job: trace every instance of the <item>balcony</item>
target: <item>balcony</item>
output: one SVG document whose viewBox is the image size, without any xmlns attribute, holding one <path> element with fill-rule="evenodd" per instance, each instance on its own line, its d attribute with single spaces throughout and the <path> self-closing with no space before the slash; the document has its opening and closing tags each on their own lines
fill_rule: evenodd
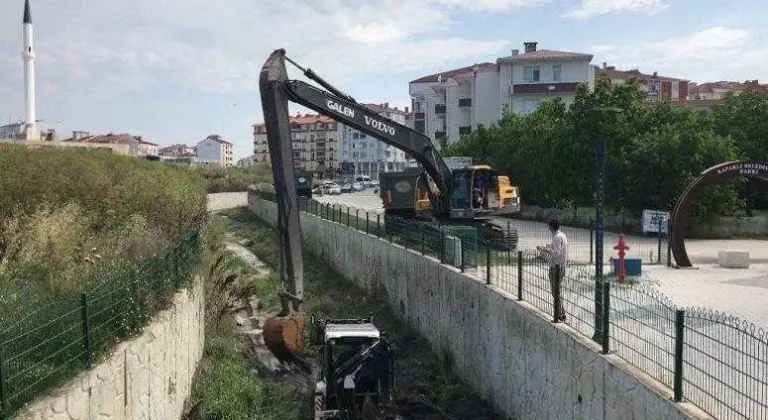
<svg viewBox="0 0 768 420">
<path fill-rule="evenodd" d="M 446 105 L 442 104 L 436 104 L 435 107 L 435 113 L 438 114 L 445 114 L 446 112 Z"/>
<path fill-rule="evenodd" d="M 460 126 L 459 129 L 459 134 L 461 135 L 465 135 L 470 134 L 472 130 L 471 126 Z"/>
<path fill-rule="evenodd" d="M 421 120 L 425 119 L 425 113 L 423 112 L 418 112 L 414 113 L 414 119 L 418 119 L 417 120 L 421 119 Z"/>
<path fill-rule="evenodd" d="M 472 102 L 471 98 L 460 98 L 458 103 L 459 107 L 471 107 L 472 103 Z"/>
<path fill-rule="evenodd" d="M 583 82 L 522 82 L 516 82 L 510 86 L 510 94 L 546 94 L 569 93 L 574 93 L 578 85 Z"/>
<path fill-rule="evenodd" d="M 435 134 L 435 138 L 438 139 L 445 139 L 446 137 L 446 132 L 444 131 L 436 131 Z"/>
</svg>

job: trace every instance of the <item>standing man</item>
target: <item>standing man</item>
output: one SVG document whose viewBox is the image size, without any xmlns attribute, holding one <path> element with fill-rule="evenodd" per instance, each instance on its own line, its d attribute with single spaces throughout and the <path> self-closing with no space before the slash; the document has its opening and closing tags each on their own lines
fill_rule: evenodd
<svg viewBox="0 0 768 420">
<path fill-rule="evenodd" d="M 547 223 L 549 230 L 552 235 L 551 241 L 544 247 L 537 245 L 537 249 L 546 253 L 549 264 L 549 278 L 554 302 L 555 318 L 563 322 L 566 318 L 562 301 L 561 288 L 564 277 L 565 267 L 567 260 L 567 250 L 568 240 L 566 236 L 560 229 L 560 225 L 557 219 L 553 219 Z"/>
</svg>

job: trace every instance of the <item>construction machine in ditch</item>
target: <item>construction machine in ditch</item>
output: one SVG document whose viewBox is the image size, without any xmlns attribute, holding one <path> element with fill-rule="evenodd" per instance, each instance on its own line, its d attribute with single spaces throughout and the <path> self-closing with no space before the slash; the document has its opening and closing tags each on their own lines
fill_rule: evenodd
<svg viewBox="0 0 768 420">
<path fill-rule="evenodd" d="M 283 50 L 278 50 L 270 56 L 261 71 L 259 84 L 274 180 L 274 194 L 277 204 L 277 235 L 279 251 L 279 275 L 284 289 L 280 294 L 281 312 L 265 320 L 263 331 L 264 344 L 282 363 L 294 363 L 302 367 L 310 366 L 299 354 L 304 345 L 304 333 L 307 319 L 302 307 L 304 299 L 303 288 L 303 268 L 298 196 L 306 194 L 311 187 L 311 178 L 294 170 L 287 101 L 292 95 L 285 82 L 287 78 Z M 372 318 L 355 320 L 312 318 L 310 341 L 312 345 L 319 345 L 322 356 L 321 367 L 316 373 L 316 382 L 314 399 L 315 419 L 355 420 L 360 418 L 361 412 L 372 403 L 375 411 L 392 401 L 393 387 L 392 348 L 373 323 Z"/>
<path fill-rule="evenodd" d="M 338 319 L 312 318 L 310 326 L 310 344 L 319 347 L 321 356 L 321 368 L 315 386 L 313 399 L 315 420 L 327 419 L 352 420 L 361 418 L 361 414 L 370 408 L 376 414 L 393 403 L 394 377 L 394 365 L 391 345 L 374 325 L 372 316 L 365 319 Z"/>
</svg>

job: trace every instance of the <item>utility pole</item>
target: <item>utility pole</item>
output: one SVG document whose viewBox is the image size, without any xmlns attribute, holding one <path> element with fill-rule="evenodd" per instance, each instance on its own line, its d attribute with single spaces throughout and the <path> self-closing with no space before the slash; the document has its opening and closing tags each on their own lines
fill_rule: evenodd
<svg viewBox="0 0 768 420">
<path fill-rule="evenodd" d="M 606 157 L 607 141 L 604 133 L 600 133 L 600 137 L 596 143 L 596 158 L 597 164 L 595 180 L 595 206 L 596 210 L 595 219 L 595 299 L 595 319 L 593 340 L 598 343 L 602 343 L 602 329 L 603 307 L 604 298 L 602 293 L 604 278 L 603 274 L 604 238 L 604 223 L 605 179 Z M 619 113 L 624 111 L 620 108 L 612 107 L 593 107 L 588 112 L 610 112 Z"/>
</svg>

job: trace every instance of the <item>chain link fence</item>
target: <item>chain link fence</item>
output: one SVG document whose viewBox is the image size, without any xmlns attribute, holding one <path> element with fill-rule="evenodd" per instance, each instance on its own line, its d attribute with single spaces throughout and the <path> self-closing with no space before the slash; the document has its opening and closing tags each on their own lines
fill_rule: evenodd
<svg viewBox="0 0 768 420">
<path fill-rule="evenodd" d="M 613 353 L 672 389 L 675 401 L 687 400 L 719 419 L 768 419 L 768 333 L 754 325 L 731 316 L 697 308 L 681 309 L 656 289 L 648 285 L 596 280 L 589 258 L 595 242 L 590 242 L 588 251 L 571 252 L 574 234 L 565 228 L 569 241 L 569 259 L 559 291 L 566 315 L 565 319 L 555 318 L 554 295 L 558 290 L 550 280 L 548 262 L 534 247 L 543 243 L 525 243 L 523 239 L 531 231 L 518 231 L 521 241 L 516 251 L 498 251 L 467 230 L 458 234 L 454 227 L 385 216 L 381 213 L 302 199 L 300 205 L 302 211 L 402 246 L 453 266 L 525 301 L 551 315 L 553 322 L 563 322 L 601 345 L 603 353 Z M 647 251 L 651 263 L 662 262 L 660 249 L 666 249 L 666 237 L 660 235 L 636 246 Z M 273 193 L 261 191 L 261 198 L 274 201 Z M 585 234 L 594 239 L 592 228 Z"/>
<path fill-rule="evenodd" d="M 201 256 L 199 233 L 195 231 L 188 234 L 178 243 L 137 264 L 123 264 L 110 268 L 107 273 L 88 285 L 82 293 L 71 293 L 59 296 L 55 301 L 33 303 L 36 308 L 10 316 L 4 316 L 0 328 L 0 418 L 6 419 L 30 402 L 67 381 L 84 369 L 88 369 L 106 355 L 114 344 L 135 334 L 146 324 L 153 313 L 167 307 L 177 289 L 188 286 Z"/>
</svg>

